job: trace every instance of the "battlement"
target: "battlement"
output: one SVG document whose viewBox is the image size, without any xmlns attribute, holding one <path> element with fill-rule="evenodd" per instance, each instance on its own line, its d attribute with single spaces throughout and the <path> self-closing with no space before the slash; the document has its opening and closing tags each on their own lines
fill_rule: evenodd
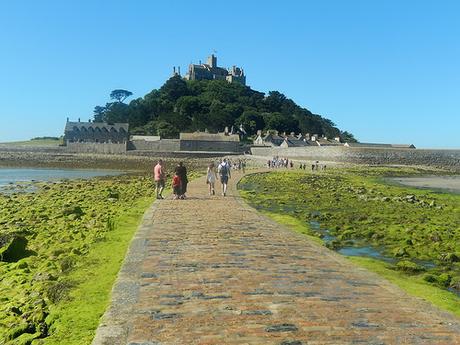
<svg viewBox="0 0 460 345">
<path fill-rule="evenodd" d="M 217 57 L 213 54 L 207 58 L 207 63 L 203 64 L 201 62 L 198 64 L 190 64 L 188 69 L 188 73 L 184 76 L 186 80 L 225 80 L 231 83 L 236 82 L 246 85 L 246 77 L 242 68 L 234 66 L 228 69 L 221 67 L 217 67 Z"/>
</svg>

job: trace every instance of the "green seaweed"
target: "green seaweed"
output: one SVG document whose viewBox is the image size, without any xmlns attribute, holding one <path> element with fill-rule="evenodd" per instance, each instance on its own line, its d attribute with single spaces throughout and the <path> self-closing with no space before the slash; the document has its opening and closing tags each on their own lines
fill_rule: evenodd
<svg viewBox="0 0 460 345">
<path fill-rule="evenodd" d="M 0 344 L 48 344 L 50 339 L 55 339 L 56 343 L 65 344 L 64 338 L 72 339 L 67 344 L 89 344 L 96 328 L 101 314 L 105 311 L 111 287 L 118 271 L 128 244 L 144 211 L 153 200 L 154 187 L 150 176 L 135 175 L 37 184 L 34 193 L 22 193 L 0 194 L 0 250 L 1 254 L 0 273 Z M 88 304 L 85 298 L 92 288 L 95 271 L 103 277 L 104 285 L 93 293 L 98 296 L 97 301 L 89 305 L 79 324 L 69 303 Z M 73 325 L 62 334 L 57 331 L 66 328 L 69 324 Z M 124 218 L 130 219 L 128 223 L 124 222 Z"/>
</svg>

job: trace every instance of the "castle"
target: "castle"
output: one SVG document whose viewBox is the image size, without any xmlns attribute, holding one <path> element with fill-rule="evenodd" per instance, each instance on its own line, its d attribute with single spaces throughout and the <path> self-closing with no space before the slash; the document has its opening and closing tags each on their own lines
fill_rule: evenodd
<svg viewBox="0 0 460 345">
<path fill-rule="evenodd" d="M 246 85 L 246 77 L 242 68 L 234 66 L 228 70 L 222 67 L 217 67 L 217 57 L 213 54 L 209 56 L 206 64 L 190 64 L 189 67 L 188 72 L 185 76 L 185 80 L 226 80 L 231 83 L 236 82 Z M 175 68 L 174 71 L 175 74 Z"/>
</svg>

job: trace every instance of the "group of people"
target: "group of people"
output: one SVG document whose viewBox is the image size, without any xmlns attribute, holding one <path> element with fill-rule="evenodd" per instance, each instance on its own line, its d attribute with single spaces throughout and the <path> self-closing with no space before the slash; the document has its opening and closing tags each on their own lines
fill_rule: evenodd
<svg viewBox="0 0 460 345">
<path fill-rule="evenodd" d="M 283 158 L 276 156 L 267 161 L 267 167 L 270 168 L 292 168 L 294 167 L 294 163 L 293 161 L 288 159 L 289 158 Z M 312 162 L 311 169 L 312 171 L 319 170 L 326 170 L 326 165 L 324 164 L 320 164 L 319 161 L 314 161 L 316 162 Z M 300 163 L 299 168 L 299 169 L 306 170 L 307 164 L 305 163 Z"/>
<path fill-rule="evenodd" d="M 217 173 L 216 168 L 214 163 L 210 163 L 207 169 L 206 183 L 208 184 L 209 191 L 209 195 L 215 195 L 215 183 L 219 178 L 222 185 L 222 196 L 226 196 L 227 191 L 227 187 L 228 181 L 231 176 L 231 165 L 229 161 L 225 158 L 217 165 Z"/>
<path fill-rule="evenodd" d="M 312 171 L 319 170 L 326 170 L 326 164 L 320 164 L 319 161 L 314 161 L 316 162 L 312 162 L 311 169 Z M 299 169 L 306 170 L 307 163 L 301 163 L 299 167 Z"/>
<path fill-rule="evenodd" d="M 220 180 L 222 187 L 222 195 L 226 197 L 227 191 L 227 187 L 228 181 L 231 176 L 231 163 L 225 158 L 218 163 L 217 170 L 214 162 L 210 163 L 207 169 L 206 183 L 208 184 L 209 191 L 209 195 L 215 195 L 215 184 L 217 180 Z M 172 182 L 172 186 L 174 197 L 174 199 L 185 199 L 186 196 L 188 180 L 187 175 L 187 170 L 183 162 L 179 162 L 179 164 L 175 167 Z M 164 199 L 162 194 L 164 190 L 166 182 L 166 175 L 164 167 L 164 163 L 162 159 L 159 159 L 153 170 L 156 192 L 156 199 Z M 245 166 L 246 165 L 240 162 L 238 168 L 244 170 Z"/>
<path fill-rule="evenodd" d="M 294 166 L 293 161 L 288 159 L 289 158 L 281 158 L 277 156 L 276 156 L 269 160 L 267 162 L 267 167 L 270 168 L 282 168 L 280 167 L 289 168 L 287 167 L 293 168 Z"/>
<path fill-rule="evenodd" d="M 187 186 L 188 182 L 187 174 L 187 170 L 183 162 L 179 162 L 179 164 L 175 167 L 174 174 L 172 181 L 172 186 L 174 194 L 175 199 L 186 199 Z M 166 181 L 166 175 L 164 167 L 164 163 L 161 158 L 157 163 L 154 168 L 154 178 L 156 189 L 156 199 L 164 199 L 162 194 L 165 187 Z"/>
</svg>

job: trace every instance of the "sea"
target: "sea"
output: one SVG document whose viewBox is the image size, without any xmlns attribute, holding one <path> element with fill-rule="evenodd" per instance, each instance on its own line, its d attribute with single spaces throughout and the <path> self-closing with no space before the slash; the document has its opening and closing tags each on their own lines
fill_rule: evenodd
<svg viewBox="0 0 460 345">
<path fill-rule="evenodd" d="M 121 171 L 105 170 L 75 169 L 65 169 L 33 168 L 4 168 L 0 167 L 0 190 L 15 184 L 39 181 L 57 181 L 65 179 L 87 179 L 98 176 L 112 176 L 121 174 Z"/>
</svg>

